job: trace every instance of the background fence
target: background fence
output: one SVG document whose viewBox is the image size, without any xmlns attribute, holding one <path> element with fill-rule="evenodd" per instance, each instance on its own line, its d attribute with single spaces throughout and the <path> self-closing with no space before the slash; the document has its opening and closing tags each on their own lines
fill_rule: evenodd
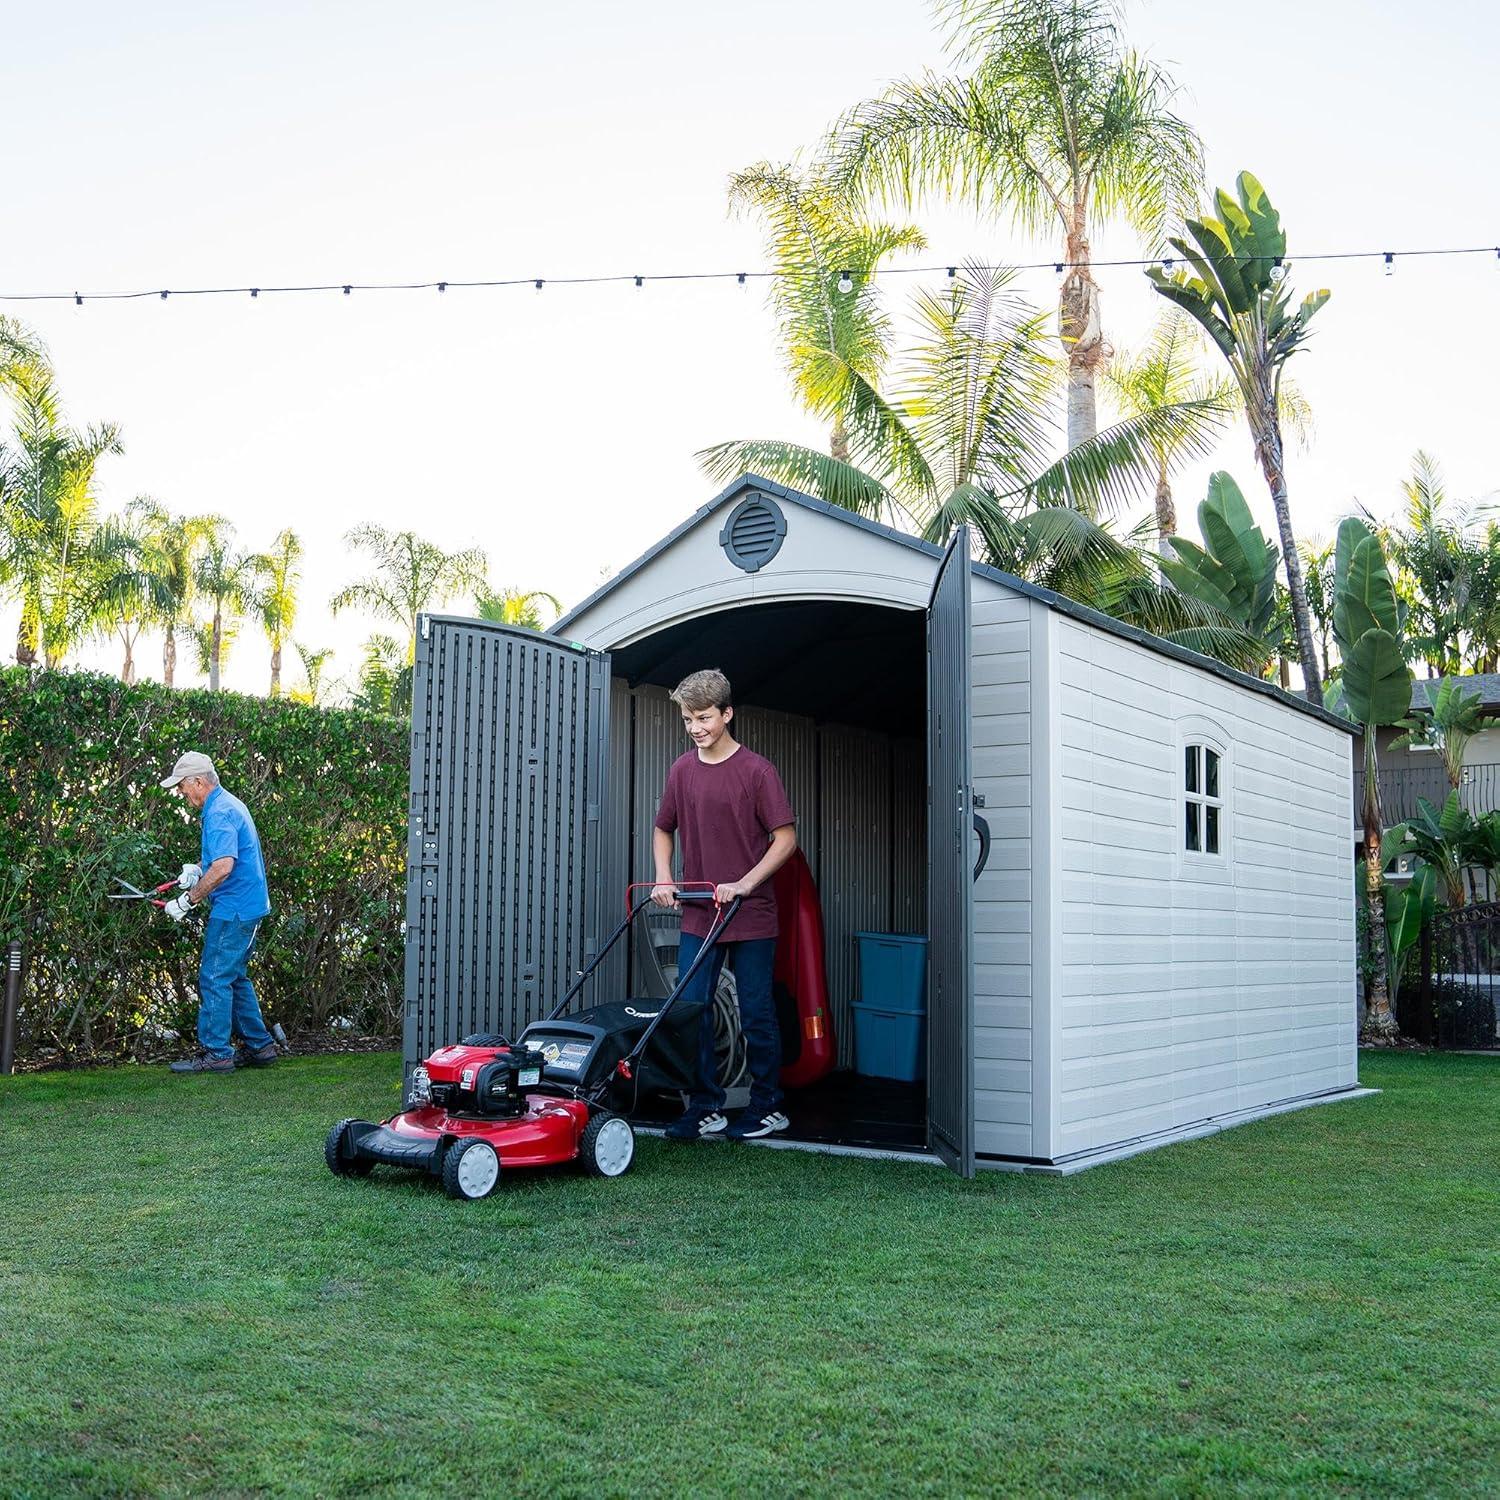
<svg viewBox="0 0 1500 1500">
<path fill-rule="evenodd" d="M 1413 1039 L 1446 1048 L 1495 1048 L 1497 1044 L 1497 990 L 1500 986 L 1500 903 L 1489 902 L 1437 913 L 1425 928 L 1420 946 L 1420 980 L 1414 985 L 1409 982 L 1399 997 L 1399 1017 L 1402 1031 Z"/>
<path fill-rule="evenodd" d="M 226 787 L 251 807 L 267 855 L 273 913 L 263 926 L 253 973 L 267 1013 L 293 1033 L 343 1020 L 362 1033 L 397 1034 L 402 998 L 408 726 L 401 720 L 229 694 L 126 686 L 112 676 L 0 669 L 0 943 L 18 937 L 26 949 L 17 1056 L 20 1062 L 133 1056 L 162 1050 L 164 1029 L 193 1036 L 200 927 L 174 924 L 155 908 L 105 899 L 117 875 L 145 889 L 199 858 L 197 815 L 157 784 L 181 751 L 191 747 L 212 754 Z"/>
<path fill-rule="evenodd" d="M 1434 759 L 1433 765 L 1410 767 L 1377 772 L 1384 825 L 1389 826 L 1414 817 L 1418 810 L 1418 799 L 1423 798 L 1440 809 L 1452 789 L 1442 765 Z M 1464 766 L 1459 790 L 1461 804 L 1477 817 L 1500 806 L 1500 764 L 1477 764 Z M 1361 824 L 1365 777 L 1356 771 L 1353 809 L 1356 828 Z"/>
</svg>

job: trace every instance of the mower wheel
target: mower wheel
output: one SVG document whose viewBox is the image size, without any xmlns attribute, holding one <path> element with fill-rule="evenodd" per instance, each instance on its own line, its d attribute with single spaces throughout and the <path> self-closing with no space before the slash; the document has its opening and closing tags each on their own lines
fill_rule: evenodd
<svg viewBox="0 0 1500 1500">
<path fill-rule="evenodd" d="M 494 1189 L 501 1175 L 498 1155 L 488 1142 L 471 1139 L 452 1143 L 444 1155 L 441 1173 L 443 1188 L 449 1198 L 471 1200 L 482 1199 Z"/>
<path fill-rule="evenodd" d="M 596 1111 L 591 1116 L 580 1138 L 578 1160 L 586 1175 L 609 1178 L 620 1177 L 631 1167 L 635 1152 L 635 1134 L 630 1122 L 621 1116 L 604 1111 Z"/>
<path fill-rule="evenodd" d="M 368 1159 L 347 1156 L 344 1152 L 345 1137 L 349 1127 L 359 1122 L 353 1119 L 345 1119 L 338 1122 L 329 1132 L 325 1141 L 325 1162 L 335 1176 L 366 1176 L 372 1171 L 374 1163 Z"/>
</svg>

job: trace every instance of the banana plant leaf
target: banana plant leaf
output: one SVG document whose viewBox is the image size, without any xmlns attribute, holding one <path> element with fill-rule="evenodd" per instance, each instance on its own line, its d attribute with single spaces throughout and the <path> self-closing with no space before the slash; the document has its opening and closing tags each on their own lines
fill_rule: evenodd
<svg viewBox="0 0 1500 1500">
<path fill-rule="evenodd" d="M 1394 1000 L 1399 987 L 1405 954 L 1419 941 L 1423 927 L 1430 921 L 1436 910 L 1439 884 L 1437 873 L 1432 866 L 1424 863 L 1417 866 L 1410 881 L 1401 886 L 1386 885 L 1384 893 L 1386 931 L 1391 995 Z"/>
<path fill-rule="evenodd" d="M 1350 518 L 1341 524 L 1337 537 L 1333 631 L 1341 648 L 1347 653 L 1365 632 L 1377 630 L 1395 637 L 1400 630 L 1400 615 L 1395 591 L 1379 541 L 1357 518 Z"/>
<path fill-rule="evenodd" d="M 1346 651 L 1342 677 L 1345 704 L 1357 722 L 1367 725 L 1383 725 L 1397 723 L 1410 707 L 1411 673 L 1394 635 L 1380 628 L 1364 631 Z"/>
</svg>

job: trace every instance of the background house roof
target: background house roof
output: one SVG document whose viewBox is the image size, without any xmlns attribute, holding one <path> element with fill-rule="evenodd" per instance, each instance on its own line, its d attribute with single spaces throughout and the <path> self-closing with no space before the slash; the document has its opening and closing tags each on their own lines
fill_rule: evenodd
<svg viewBox="0 0 1500 1500">
<path fill-rule="evenodd" d="M 1487 712 L 1500 714 L 1500 673 L 1488 673 L 1453 676 L 1449 678 L 1418 678 L 1413 680 L 1411 702 L 1412 709 L 1427 708 L 1431 707 L 1431 697 L 1442 681 L 1457 681 L 1468 691 L 1480 693 L 1482 708 Z"/>
</svg>

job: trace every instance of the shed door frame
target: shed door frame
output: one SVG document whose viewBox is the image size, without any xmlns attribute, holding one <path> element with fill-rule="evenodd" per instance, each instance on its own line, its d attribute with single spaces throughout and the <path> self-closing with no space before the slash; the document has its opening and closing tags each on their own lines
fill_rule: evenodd
<svg viewBox="0 0 1500 1500">
<path fill-rule="evenodd" d="M 607 785 L 610 657 L 527 629 L 452 616 L 422 615 L 414 664 L 408 821 L 407 900 L 403 1050 L 405 1068 L 470 1031 L 500 1031 L 511 1037 L 554 1005 L 578 969 L 597 952 L 604 915 L 604 802 Z"/>
<path fill-rule="evenodd" d="M 970 835 L 973 821 L 971 676 L 971 541 L 968 526 L 959 526 L 948 546 L 934 581 L 927 614 L 928 935 L 929 945 L 927 1042 L 928 1059 L 927 1100 L 929 1147 L 960 1175 L 971 1178 L 975 1173 L 973 903 Z"/>
</svg>

